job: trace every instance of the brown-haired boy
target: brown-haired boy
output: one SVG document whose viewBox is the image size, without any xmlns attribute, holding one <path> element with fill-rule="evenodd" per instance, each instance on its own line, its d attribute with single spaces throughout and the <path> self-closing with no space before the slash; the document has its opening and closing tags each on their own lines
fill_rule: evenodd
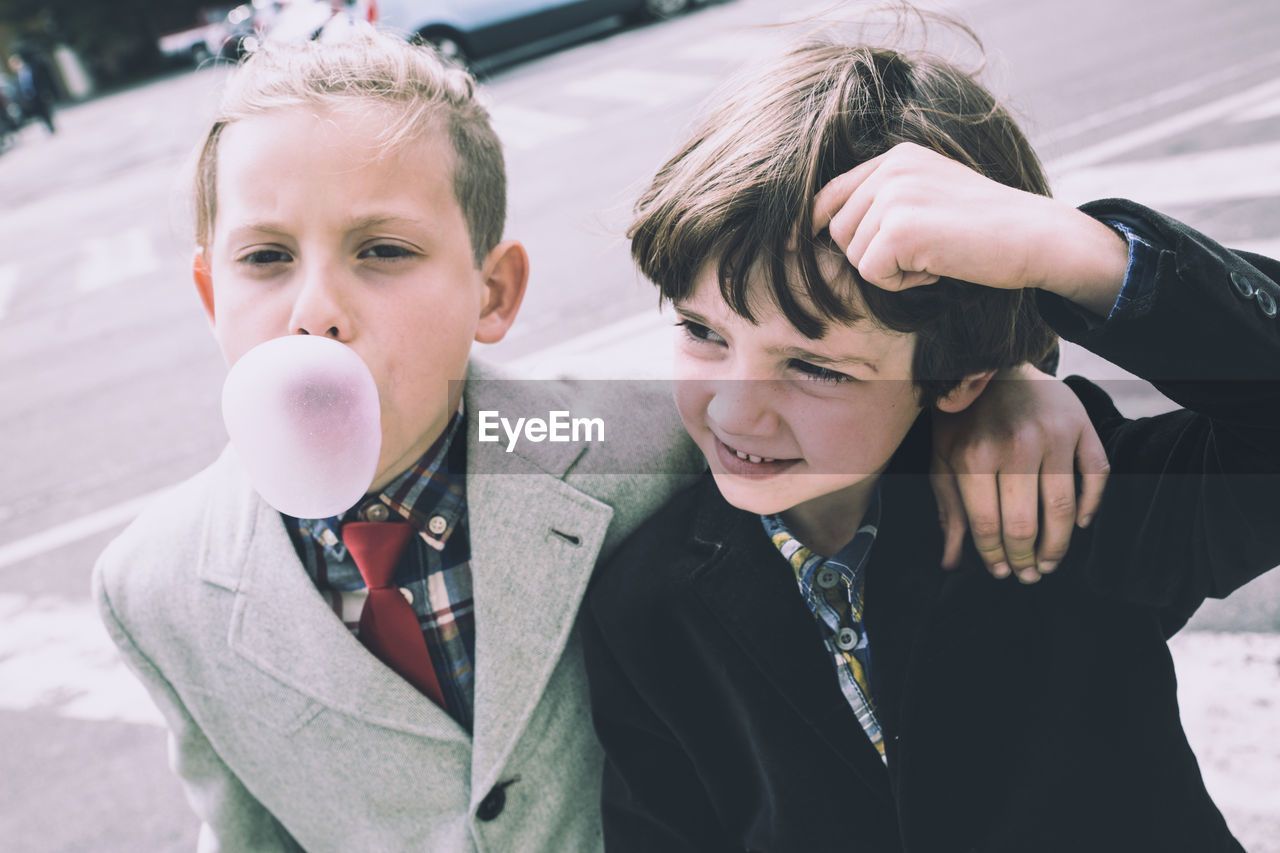
<svg viewBox="0 0 1280 853">
<path fill-rule="evenodd" d="M 1083 213 L 1049 199 L 1037 159 L 1010 116 L 969 76 L 935 56 L 821 41 L 801 46 L 729 93 L 644 193 L 632 231 L 634 257 L 679 315 L 687 337 L 677 353 L 677 407 L 712 472 L 643 526 L 596 575 L 583 621 L 595 723 L 606 752 L 603 819 L 610 851 L 1224 851 L 1240 849 L 1207 793 L 1178 720 L 1174 675 L 1165 641 L 1207 596 L 1222 596 L 1280 562 L 1280 331 L 1275 314 L 1280 263 L 1226 250 L 1182 225 L 1129 202 L 1096 202 Z M 1136 422 L 1124 419 L 1099 387 L 1071 379 L 1104 442 L 1114 472 L 1098 514 L 1059 567 L 1036 586 L 999 583 L 969 547 L 956 574 L 935 571 L 943 547 L 927 482 L 929 409 L 964 413 L 996 371 L 1037 355 L 1048 341 L 1036 307 L 1058 332 L 1153 382 L 1186 409 Z"/>
</svg>

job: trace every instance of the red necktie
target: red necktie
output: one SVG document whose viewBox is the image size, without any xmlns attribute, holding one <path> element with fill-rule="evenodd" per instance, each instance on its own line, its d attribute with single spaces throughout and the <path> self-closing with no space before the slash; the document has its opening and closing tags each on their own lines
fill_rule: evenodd
<svg viewBox="0 0 1280 853">
<path fill-rule="evenodd" d="M 396 565 L 413 532 L 412 525 L 404 523 L 369 522 L 348 522 L 342 526 L 342 539 L 353 558 L 368 588 L 368 597 L 361 613 L 358 638 L 376 656 L 438 705 L 444 707 L 442 692 L 415 612 L 394 583 Z"/>
</svg>

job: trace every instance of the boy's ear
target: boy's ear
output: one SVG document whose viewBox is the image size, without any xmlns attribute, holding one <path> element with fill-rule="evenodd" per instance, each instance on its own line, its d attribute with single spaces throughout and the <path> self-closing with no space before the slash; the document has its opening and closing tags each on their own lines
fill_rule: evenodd
<svg viewBox="0 0 1280 853">
<path fill-rule="evenodd" d="M 529 273 L 529 262 L 526 250 L 519 241 L 509 240 L 500 243 L 491 250 L 481 267 L 485 290 L 485 300 L 481 308 L 475 340 L 482 343 L 496 343 L 503 338 L 514 321 L 525 294 Z"/>
<path fill-rule="evenodd" d="M 203 247 L 198 247 L 194 252 L 192 264 L 192 272 L 193 280 L 202 304 L 211 323 L 215 322 L 215 308 L 211 273 L 206 253 Z"/>
<path fill-rule="evenodd" d="M 938 399 L 935 405 L 941 412 L 956 413 L 965 410 L 981 395 L 996 372 L 994 369 L 986 372 L 968 375 L 952 390 Z"/>
</svg>

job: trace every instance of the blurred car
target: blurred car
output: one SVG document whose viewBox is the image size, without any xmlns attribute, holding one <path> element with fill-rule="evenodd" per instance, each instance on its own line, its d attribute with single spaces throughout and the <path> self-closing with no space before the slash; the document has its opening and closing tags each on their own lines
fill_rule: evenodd
<svg viewBox="0 0 1280 853">
<path fill-rule="evenodd" d="M 325 36 L 352 20 L 362 20 L 435 45 L 441 54 L 464 66 L 597 25 L 668 18 L 687 10 L 695 0 L 357 0 L 340 11 L 332 0 L 293 0 L 280 14 L 266 37 L 273 40 L 292 41 Z"/>
</svg>

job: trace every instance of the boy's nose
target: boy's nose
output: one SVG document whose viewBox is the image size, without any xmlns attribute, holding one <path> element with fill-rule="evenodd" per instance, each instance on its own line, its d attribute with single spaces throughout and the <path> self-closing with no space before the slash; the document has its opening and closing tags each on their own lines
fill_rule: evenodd
<svg viewBox="0 0 1280 853">
<path fill-rule="evenodd" d="M 295 301 L 290 319 L 290 333 L 297 334 L 323 335 L 344 342 L 350 337 L 351 331 L 349 318 L 343 305 L 339 283 L 332 276 L 324 274 L 314 274 L 306 276 Z"/>
<path fill-rule="evenodd" d="M 774 383 L 768 380 L 733 379 L 716 381 L 712 387 L 712 395 L 707 405 L 707 416 L 718 428 L 728 434 L 741 436 L 766 434 L 774 428 L 772 397 L 777 393 Z"/>
</svg>

